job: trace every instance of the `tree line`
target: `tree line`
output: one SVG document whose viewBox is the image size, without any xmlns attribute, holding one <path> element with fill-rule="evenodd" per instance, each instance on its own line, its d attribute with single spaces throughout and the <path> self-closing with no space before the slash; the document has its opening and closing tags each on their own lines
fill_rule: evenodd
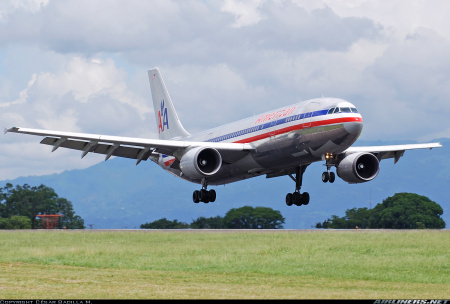
<svg viewBox="0 0 450 304">
<path fill-rule="evenodd" d="M 398 193 L 378 204 L 373 209 L 363 208 L 354 208 L 345 210 L 345 216 L 341 217 L 334 215 L 322 222 L 316 223 L 316 228 L 352 229 L 357 227 L 365 229 L 445 229 L 445 222 L 441 217 L 443 210 L 440 205 L 426 197 L 411 193 Z M 41 227 L 41 220 L 37 219 L 36 215 L 61 214 L 59 225 L 55 228 L 84 229 L 84 221 L 80 216 L 76 215 L 71 202 L 58 196 L 53 189 L 42 185 L 33 188 L 27 184 L 22 186 L 9 184 L 0 189 L 0 229 L 29 229 Z M 238 208 L 234 208 L 228 211 L 224 217 L 219 216 L 211 217 L 199 217 L 191 222 L 190 224 L 176 220 L 161 219 L 140 225 L 141 229 L 173 229 L 182 228 L 205 229 L 282 229 L 285 222 L 281 212 L 267 207 L 257 207 L 245 206 Z"/>
<path fill-rule="evenodd" d="M 317 222 L 315 228 L 348 229 L 355 229 L 355 227 L 366 229 L 441 229 L 445 228 L 445 222 L 441 217 L 443 210 L 440 205 L 426 197 L 411 193 L 397 193 L 393 197 L 389 197 L 378 204 L 373 209 L 363 208 L 346 209 L 345 216 L 341 217 L 334 215 L 322 222 Z M 206 218 L 207 217 L 200 217 L 192 221 L 190 224 L 176 220 L 169 220 L 165 218 L 143 224 L 139 228 L 146 229 L 180 229 L 184 228 L 201 229 L 282 229 L 285 219 L 280 212 L 266 207 L 254 207 L 247 206 L 239 208 L 232 209 L 223 217 L 219 216 Z"/>
<path fill-rule="evenodd" d="M 59 197 L 52 188 L 43 185 L 31 187 L 27 184 L 22 186 L 18 185 L 14 186 L 8 182 L 5 187 L 0 188 L 0 229 L 29 229 L 41 227 L 41 220 L 35 218 L 38 215 L 60 214 L 61 216 L 57 228 L 78 229 L 85 229 L 84 221 L 80 216 L 76 215 L 71 202 L 64 198 Z"/>
<path fill-rule="evenodd" d="M 207 217 L 200 217 L 194 220 L 189 224 L 185 222 L 180 222 L 176 219 L 171 221 L 164 218 L 151 222 L 143 224 L 139 227 L 142 229 L 180 229 L 184 228 L 201 229 L 282 229 L 286 219 L 281 214 L 281 212 L 267 207 L 257 207 L 245 206 L 243 207 L 230 209 L 224 217 L 219 216 L 206 218 Z"/>
<path fill-rule="evenodd" d="M 398 193 L 393 196 L 386 199 L 381 203 L 377 204 L 373 209 L 363 208 L 358 208 L 346 209 L 345 216 L 341 217 L 334 215 L 324 221 L 316 224 L 316 228 L 353 229 L 357 226 L 360 228 L 371 229 L 441 229 L 445 228 L 445 222 L 441 217 L 443 210 L 441 206 L 427 197 L 411 193 Z"/>
</svg>

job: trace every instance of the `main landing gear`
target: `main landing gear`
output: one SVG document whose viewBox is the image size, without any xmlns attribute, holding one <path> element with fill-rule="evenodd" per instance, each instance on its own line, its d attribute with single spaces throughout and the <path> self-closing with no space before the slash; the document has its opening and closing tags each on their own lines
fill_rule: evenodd
<svg viewBox="0 0 450 304">
<path fill-rule="evenodd" d="M 307 205 L 309 204 L 310 198 L 309 193 L 305 192 L 301 195 L 300 191 L 302 184 L 302 180 L 303 174 L 306 168 L 306 166 L 300 166 L 296 168 L 296 172 L 295 179 L 290 173 L 289 176 L 295 181 L 296 185 L 295 192 L 293 193 L 288 193 L 286 196 L 286 204 L 289 206 L 295 205 L 299 206 L 303 205 Z"/>
<path fill-rule="evenodd" d="M 216 194 L 215 190 L 212 189 L 208 191 L 207 188 L 207 183 L 206 179 L 202 179 L 202 189 L 200 190 L 195 190 L 193 193 L 193 202 L 196 203 L 202 202 L 206 204 L 210 202 L 214 202 L 216 199 Z"/>
</svg>

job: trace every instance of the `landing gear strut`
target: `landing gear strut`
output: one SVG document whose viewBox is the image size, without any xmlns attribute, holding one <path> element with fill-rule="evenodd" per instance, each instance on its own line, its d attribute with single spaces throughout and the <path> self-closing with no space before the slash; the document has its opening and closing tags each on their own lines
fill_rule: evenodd
<svg viewBox="0 0 450 304">
<path fill-rule="evenodd" d="M 309 193 L 305 192 L 301 195 L 300 191 L 302 184 L 302 180 L 303 174 L 306 169 L 306 166 L 300 166 L 296 168 L 296 172 L 295 179 L 290 173 L 289 175 L 295 182 L 296 183 L 295 192 L 293 193 L 288 193 L 286 196 L 286 204 L 289 206 L 295 205 L 299 206 L 304 205 L 308 205 L 310 200 L 310 198 Z"/>
<path fill-rule="evenodd" d="M 207 188 L 207 183 L 206 179 L 202 179 L 202 189 L 200 190 L 195 190 L 193 193 L 193 202 L 196 203 L 202 202 L 206 204 L 210 202 L 214 202 L 216 199 L 216 194 L 215 190 L 212 189 L 208 191 Z"/>
</svg>

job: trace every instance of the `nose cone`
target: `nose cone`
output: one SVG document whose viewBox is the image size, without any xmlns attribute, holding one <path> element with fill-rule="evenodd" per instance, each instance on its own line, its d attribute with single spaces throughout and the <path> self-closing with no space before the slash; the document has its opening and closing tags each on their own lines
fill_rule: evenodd
<svg viewBox="0 0 450 304">
<path fill-rule="evenodd" d="M 348 122 L 344 123 L 344 127 L 347 133 L 351 134 L 352 135 L 356 135 L 358 138 L 360 134 L 361 134 L 363 126 L 363 125 L 362 121 L 357 121 L 353 122 Z"/>
</svg>

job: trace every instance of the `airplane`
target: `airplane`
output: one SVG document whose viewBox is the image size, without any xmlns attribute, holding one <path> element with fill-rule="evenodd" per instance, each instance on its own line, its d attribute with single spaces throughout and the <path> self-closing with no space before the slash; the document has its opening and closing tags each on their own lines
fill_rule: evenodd
<svg viewBox="0 0 450 304">
<path fill-rule="evenodd" d="M 150 139 L 55 131 L 14 127 L 5 129 L 5 133 L 20 133 L 45 137 L 39 143 L 52 146 L 52 152 L 61 147 L 82 151 L 81 158 L 90 153 L 105 154 L 105 161 L 113 156 L 137 159 L 136 166 L 142 161 L 151 160 L 167 172 L 190 182 L 201 184 L 202 188 L 193 192 L 193 203 L 207 203 L 216 201 L 215 189 L 207 190 L 208 185 L 222 185 L 262 175 L 271 178 L 288 175 L 295 183 L 295 191 L 286 195 L 285 201 L 288 206 L 309 205 L 310 195 L 306 192 L 301 193 L 303 175 L 307 167 L 314 162 L 323 161 L 327 169 L 322 174 L 322 181 L 332 183 L 336 180 L 336 174 L 330 170 L 335 166 L 338 177 L 348 183 L 354 184 L 372 181 L 379 173 L 381 160 L 394 157 L 394 164 L 403 156 L 406 150 L 435 148 L 442 147 L 439 143 L 362 147 L 351 147 L 363 131 L 363 118 L 353 103 L 337 98 L 316 98 L 286 106 L 193 135 L 187 132 L 182 125 L 158 68 L 152 68 L 148 73 L 159 139 Z"/>
</svg>

